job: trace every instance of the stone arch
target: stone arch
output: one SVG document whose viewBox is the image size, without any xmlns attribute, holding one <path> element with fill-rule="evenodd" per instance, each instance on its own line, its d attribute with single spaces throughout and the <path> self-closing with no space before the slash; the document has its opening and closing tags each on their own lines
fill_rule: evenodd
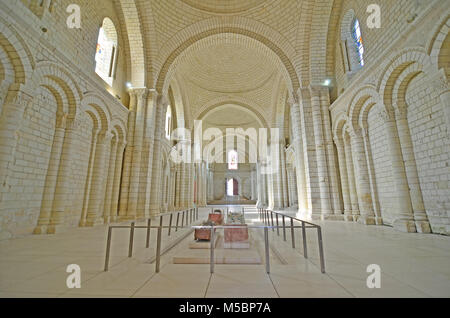
<svg viewBox="0 0 450 318">
<path fill-rule="evenodd" d="M 334 139 L 341 140 L 344 127 L 347 122 L 348 119 L 346 114 L 345 112 L 341 112 L 336 118 L 333 124 L 332 130 Z"/>
<path fill-rule="evenodd" d="M 392 99 L 389 105 L 393 110 L 397 110 L 403 111 L 407 109 L 406 100 L 406 95 L 407 89 L 411 81 L 418 75 L 423 72 L 419 64 L 415 63 L 410 65 L 405 69 L 401 73 L 396 80 L 395 85 L 392 91 Z"/>
<path fill-rule="evenodd" d="M 145 48 L 143 36 L 143 31 L 141 28 L 141 21 L 137 5 L 134 0 L 119 0 L 122 11 L 126 29 L 127 30 L 130 55 L 131 67 L 130 74 L 131 72 L 131 82 L 134 87 L 146 87 L 147 81 L 152 77 L 146 75 L 150 70 L 146 62 Z M 156 41 L 152 42 L 156 44 Z"/>
<path fill-rule="evenodd" d="M 68 115 L 68 117 L 72 119 L 76 117 L 79 112 L 81 91 L 76 82 L 67 70 L 51 62 L 42 62 L 37 65 L 31 79 L 33 90 L 35 90 L 40 86 L 44 86 L 57 88 L 61 93 L 62 91 L 61 98 L 66 102 L 62 111 Z"/>
<path fill-rule="evenodd" d="M 117 118 L 113 118 L 112 122 L 111 123 L 111 129 L 113 129 L 117 132 L 118 142 L 120 143 L 124 143 L 124 145 L 127 141 L 126 135 L 127 129 L 126 131 L 126 126 L 122 121 L 121 119 Z"/>
<path fill-rule="evenodd" d="M 447 15 L 436 27 L 434 31 L 434 35 L 428 45 L 427 53 L 430 55 L 432 63 L 438 66 L 439 69 L 444 68 L 447 78 L 449 77 L 449 65 L 442 62 L 442 58 L 450 55 L 449 49 L 450 50 L 448 42 L 449 42 L 448 35 L 450 28 L 450 17 Z"/>
<path fill-rule="evenodd" d="M 416 63 L 420 65 L 421 69 L 431 74 L 435 68 L 437 72 L 437 67 L 431 63 L 430 57 L 425 53 L 423 49 L 419 48 L 409 48 L 404 50 L 403 50 L 394 55 L 388 60 L 392 61 L 385 66 L 383 70 L 382 75 L 379 80 L 377 86 L 379 92 L 384 102 L 389 98 L 390 90 L 393 86 L 400 73 L 410 65 Z"/>
<path fill-rule="evenodd" d="M 35 64 L 33 57 L 28 47 L 15 30 L 10 27 L 8 22 L 1 18 L 0 19 L 0 45 L 4 50 L 7 55 L 8 59 L 14 70 L 14 83 L 26 84 L 31 77 Z"/>
<path fill-rule="evenodd" d="M 186 105 L 185 100 L 186 100 L 183 94 L 180 83 L 178 81 L 177 77 L 175 76 L 172 80 L 170 85 L 175 105 L 171 105 L 174 107 L 177 121 L 177 128 L 184 128 L 188 126 L 187 123 L 190 122 L 189 114 L 190 113 L 186 111 Z"/>
<path fill-rule="evenodd" d="M 360 123 L 360 117 L 361 111 L 363 107 L 366 103 L 374 103 L 374 104 L 378 103 L 380 98 L 378 93 L 373 86 L 367 85 L 358 91 L 351 101 L 348 113 L 347 112 L 348 120 L 348 125 L 352 130 L 356 131 Z"/>
<path fill-rule="evenodd" d="M 227 18 L 215 18 L 204 20 L 187 28 L 181 32 L 162 48 L 163 63 L 160 65 L 156 81 L 156 91 L 163 92 L 167 89 L 168 83 L 167 79 L 170 78 L 171 69 L 177 64 L 177 59 L 188 49 L 197 42 L 203 39 L 220 34 L 232 34 L 241 35 L 259 43 L 260 47 L 268 49 L 277 57 L 278 63 L 287 75 L 289 91 L 294 92 L 300 87 L 299 77 L 292 63 L 295 59 L 296 54 L 294 50 L 283 37 L 267 27 L 240 17 L 229 17 Z"/>
<path fill-rule="evenodd" d="M 105 132 L 109 129 L 111 121 L 111 115 L 108 108 L 105 106 L 105 102 L 99 97 L 94 94 L 88 93 L 90 94 L 85 95 L 81 103 L 84 111 L 88 111 L 88 110 L 96 112 L 99 123 L 99 128 L 101 132 Z"/>
<path fill-rule="evenodd" d="M 263 114 L 261 114 L 256 105 L 251 101 L 242 97 L 234 96 L 222 96 L 224 97 L 219 97 L 210 101 L 197 111 L 193 117 L 197 120 L 201 120 L 212 110 L 218 107 L 228 104 L 234 104 L 243 107 L 247 109 L 255 115 L 257 116 L 262 127 L 269 128 L 268 122 Z"/>
</svg>

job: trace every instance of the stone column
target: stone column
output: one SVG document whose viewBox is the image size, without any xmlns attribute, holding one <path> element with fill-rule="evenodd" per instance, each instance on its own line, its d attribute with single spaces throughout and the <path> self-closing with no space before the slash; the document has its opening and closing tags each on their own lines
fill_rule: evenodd
<svg viewBox="0 0 450 318">
<path fill-rule="evenodd" d="M 393 113 L 389 113 L 383 109 L 379 114 L 380 117 L 384 123 L 390 156 L 391 162 L 391 172 L 395 187 L 395 206 L 393 226 L 396 230 L 415 233 L 416 229 L 409 190 L 403 158 L 396 125 Z"/>
<path fill-rule="evenodd" d="M 153 150 L 152 174 L 151 183 L 151 188 L 150 215 L 155 215 L 160 213 L 161 192 L 160 187 L 162 183 L 161 180 L 161 168 L 162 170 L 161 153 L 162 149 L 161 139 L 164 138 L 164 128 L 165 114 L 167 109 L 168 103 L 165 97 L 161 96 L 158 96 L 156 107 L 155 118 L 155 128 Z"/>
<path fill-rule="evenodd" d="M 301 123 L 300 114 L 300 110 L 298 102 L 294 102 L 294 101 L 290 99 L 291 121 L 293 133 L 293 145 L 295 153 L 296 174 L 297 194 L 299 213 L 305 213 L 308 208 L 308 203 L 306 185 L 306 181 L 304 160 L 303 143 L 301 137 L 302 133 L 300 127 Z"/>
<path fill-rule="evenodd" d="M 331 127 L 331 123 L 329 111 L 330 104 L 329 91 L 327 87 L 321 89 L 320 99 L 322 108 L 322 112 L 324 132 L 324 142 L 326 146 L 327 161 L 328 165 L 329 182 L 330 200 L 331 198 L 334 214 L 334 219 L 339 220 L 343 220 L 343 214 L 338 182 L 335 151 L 332 136 Z"/>
<path fill-rule="evenodd" d="M 383 110 L 378 114 L 384 124 L 391 162 L 391 172 L 395 187 L 395 199 L 393 227 L 399 231 L 408 232 L 416 232 L 408 184 L 398 135 L 397 128 L 395 122 L 394 115 Z"/>
<path fill-rule="evenodd" d="M 13 84 L 10 88 L 0 116 L 0 200 L 2 199 L 1 195 L 8 191 L 10 173 L 14 164 L 15 152 L 23 120 L 24 112 L 33 99 L 31 94 L 25 92 L 24 88 L 17 84 Z"/>
<path fill-rule="evenodd" d="M 343 142 L 337 137 L 334 139 L 337 148 L 338 158 L 339 169 L 341 181 L 341 185 L 342 195 L 344 203 L 344 220 L 352 220 L 352 208 L 350 196 L 349 183 L 347 169 L 346 153 Z"/>
<path fill-rule="evenodd" d="M 101 134 L 98 138 L 93 173 L 92 172 L 91 191 L 89 197 L 88 209 L 87 212 L 85 226 L 94 226 L 103 223 L 100 213 L 103 209 L 103 204 L 105 200 L 104 196 L 105 192 L 107 175 L 107 165 L 108 147 L 111 143 L 112 133 L 106 132 Z"/>
<path fill-rule="evenodd" d="M 366 160 L 368 169 L 369 177 L 373 207 L 376 217 L 376 225 L 382 225 L 383 223 L 381 213 L 379 205 L 378 194 L 375 181 L 375 174 L 374 167 L 372 159 L 373 158 L 371 148 L 369 137 L 368 127 L 363 127 L 362 132 L 364 143 L 364 147 L 366 155 Z"/>
<path fill-rule="evenodd" d="M 137 97 L 131 89 L 130 94 L 129 112 L 128 117 L 128 131 L 127 136 L 129 142 L 126 147 L 124 155 L 124 166 L 122 178 L 120 196 L 119 217 L 119 221 L 123 221 L 135 218 L 129 214 L 128 205 L 130 189 L 131 175 L 131 169 L 133 164 L 134 142 L 134 132 L 136 116 L 136 111 Z"/>
<path fill-rule="evenodd" d="M 53 203 L 51 216 L 49 225 L 47 229 L 47 234 L 55 234 L 59 228 L 62 228 L 65 219 L 66 207 L 71 204 L 70 198 L 72 195 L 72 172 L 71 165 L 74 149 L 76 146 L 77 131 L 81 125 L 79 117 L 78 119 L 71 119 L 67 122 L 59 167 Z"/>
<path fill-rule="evenodd" d="M 411 201 L 417 233 L 431 233 L 431 229 L 425 209 L 423 199 L 416 163 L 412 141 L 409 126 L 407 119 L 407 110 L 396 107 L 396 117 L 397 129 L 402 152 L 403 159 L 405 167 L 405 171 L 409 187 Z"/>
<path fill-rule="evenodd" d="M 118 138 L 119 137 L 115 136 L 112 141 L 110 147 L 109 165 L 106 178 L 107 178 L 106 190 L 104 195 L 105 199 L 103 213 L 104 224 L 108 224 L 110 221 L 112 213 L 113 214 L 111 210 L 112 204 L 113 187 L 114 185 L 115 169 L 117 152 L 118 144 Z"/>
<path fill-rule="evenodd" d="M 110 222 L 116 222 L 118 219 L 118 206 L 120 187 L 120 183 L 123 165 L 124 152 L 126 144 L 123 142 L 118 144 L 117 149 L 115 166 L 113 186 L 111 207 Z"/>
<path fill-rule="evenodd" d="M 346 164 L 348 178 L 351 207 L 351 215 L 347 215 L 346 218 L 347 221 L 357 221 L 359 217 L 360 213 L 357 193 L 356 189 L 356 185 L 354 168 L 352 152 L 350 140 L 349 136 L 346 134 L 344 134 L 344 144 Z"/>
<path fill-rule="evenodd" d="M 139 189 L 140 183 L 141 161 L 143 149 L 142 150 L 145 127 L 145 115 L 147 103 L 148 89 L 144 88 L 132 89 L 132 94 L 135 94 L 137 99 L 136 108 L 137 109 L 129 110 L 134 113 L 133 116 L 135 120 L 134 123 L 133 144 L 132 149 L 132 161 L 131 166 L 128 199 L 127 215 L 132 219 L 144 218 L 144 213 L 143 209 L 138 210 Z"/>
<path fill-rule="evenodd" d="M 328 172 L 328 167 L 326 155 L 326 145 L 323 134 L 323 125 L 320 101 L 320 91 L 315 88 L 311 88 L 311 100 L 312 116 L 314 128 L 314 133 L 316 157 L 318 173 L 320 195 L 321 217 L 323 219 L 328 219 L 332 213 L 330 198 Z"/>
<path fill-rule="evenodd" d="M 357 222 L 367 225 L 372 225 L 376 224 L 372 201 L 369 177 L 367 166 L 366 156 L 364 148 L 364 141 L 362 135 L 361 129 L 350 131 L 351 141 L 351 145 L 353 156 L 353 161 L 355 169 L 356 190 L 358 197 L 358 203 L 360 211 L 360 216 Z"/>
<path fill-rule="evenodd" d="M 46 234 L 48 223 L 49 225 L 52 210 L 56 188 L 58 173 L 61 158 L 65 132 L 67 115 L 65 114 L 57 114 L 56 124 L 51 153 L 45 183 L 41 209 L 38 223 L 34 230 L 33 234 Z"/>
</svg>

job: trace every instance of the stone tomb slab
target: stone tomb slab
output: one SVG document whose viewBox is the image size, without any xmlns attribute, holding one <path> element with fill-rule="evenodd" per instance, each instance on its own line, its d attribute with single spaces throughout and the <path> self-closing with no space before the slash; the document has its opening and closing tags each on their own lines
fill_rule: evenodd
<svg viewBox="0 0 450 318">
<path fill-rule="evenodd" d="M 189 248 L 192 249 L 210 249 L 211 245 L 210 241 L 195 241 L 190 243 L 189 244 Z M 217 244 L 219 240 L 220 235 L 215 235 L 215 241 L 214 246 L 217 247 Z"/>
</svg>

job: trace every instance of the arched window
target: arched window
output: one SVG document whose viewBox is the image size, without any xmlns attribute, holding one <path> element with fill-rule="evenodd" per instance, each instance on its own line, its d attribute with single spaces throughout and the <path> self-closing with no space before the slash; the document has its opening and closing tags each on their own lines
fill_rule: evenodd
<svg viewBox="0 0 450 318">
<path fill-rule="evenodd" d="M 365 65 L 364 55 L 365 51 L 362 33 L 361 25 L 353 9 L 350 9 L 343 17 L 341 23 L 341 51 L 342 63 L 344 71 L 350 78 L 360 69 Z"/>
<path fill-rule="evenodd" d="M 233 150 L 230 150 L 228 154 L 228 169 L 231 170 L 237 170 L 238 168 L 238 155 L 237 151 Z"/>
<path fill-rule="evenodd" d="M 117 38 L 117 33 L 115 27 L 113 23 L 109 18 L 105 18 L 100 29 L 97 43 L 96 52 L 95 58 L 96 64 L 95 72 L 107 83 L 112 87 L 113 80 L 115 73 L 117 54 L 117 47 L 118 43 Z"/>
<path fill-rule="evenodd" d="M 364 49 L 361 31 L 359 20 L 355 18 L 353 22 L 352 31 L 352 35 L 355 45 L 358 61 L 358 62 L 360 66 L 364 66 L 364 59 L 363 54 L 364 56 Z"/>
<path fill-rule="evenodd" d="M 167 108 L 166 114 L 165 125 L 165 134 L 166 138 L 170 140 L 171 136 L 172 126 L 172 112 L 170 104 Z"/>
</svg>

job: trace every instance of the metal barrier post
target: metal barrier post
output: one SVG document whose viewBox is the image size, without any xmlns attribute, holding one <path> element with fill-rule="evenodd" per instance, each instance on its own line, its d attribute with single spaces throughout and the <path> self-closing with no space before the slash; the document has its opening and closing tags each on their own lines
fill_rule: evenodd
<svg viewBox="0 0 450 318">
<path fill-rule="evenodd" d="M 151 224 L 152 222 L 150 218 L 148 220 L 147 229 L 146 244 L 146 248 L 149 248 L 150 241 L 151 229 Z"/>
<path fill-rule="evenodd" d="M 161 225 L 158 229 L 157 240 L 156 258 L 155 267 L 155 272 L 158 273 L 159 273 L 160 269 L 160 263 L 161 245 L 162 228 Z"/>
<path fill-rule="evenodd" d="M 135 226 L 135 222 L 132 222 L 131 225 L 130 231 L 129 248 L 129 252 L 128 257 L 130 258 L 132 257 L 133 249 L 134 234 Z"/>
<path fill-rule="evenodd" d="M 323 250 L 322 233 L 320 227 L 317 227 L 318 234 L 319 252 L 320 259 L 321 271 L 323 273 L 325 273 L 324 253 Z"/>
<path fill-rule="evenodd" d="M 170 214 L 169 223 L 168 236 L 172 235 L 171 234 L 171 230 L 173 217 L 173 214 Z"/>
<path fill-rule="evenodd" d="M 105 265 L 104 270 L 105 272 L 108 271 L 109 264 L 110 250 L 111 245 L 112 231 L 112 227 L 109 227 L 108 232 L 107 240 L 107 244 L 105 260 Z"/>
<path fill-rule="evenodd" d="M 285 242 L 286 240 L 286 234 L 285 219 L 285 215 L 282 215 L 282 219 L 283 231 L 283 238 Z"/>
<path fill-rule="evenodd" d="M 176 226 L 175 231 L 177 232 L 178 231 L 179 217 L 180 211 L 178 211 L 177 214 L 176 222 Z"/>
<path fill-rule="evenodd" d="M 273 211 L 271 211 L 270 215 L 271 213 L 271 220 L 272 230 L 274 233 L 275 230 L 273 226 L 274 226 Z"/>
<path fill-rule="evenodd" d="M 184 225 L 185 211 L 182 212 L 182 217 L 181 226 L 183 229 Z"/>
<path fill-rule="evenodd" d="M 307 258 L 308 258 L 307 253 L 307 248 L 306 231 L 305 222 L 302 221 L 302 233 L 303 243 L 304 257 Z"/>
<path fill-rule="evenodd" d="M 296 249 L 295 248 L 295 244 L 294 229 L 294 222 L 293 218 L 290 218 L 291 230 L 292 246 L 292 248 Z"/>
<path fill-rule="evenodd" d="M 270 273 L 270 263 L 269 246 L 269 242 L 268 229 L 266 226 L 264 229 L 265 248 L 265 255 L 266 271 L 269 275 Z"/>
<path fill-rule="evenodd" d="M 215 259 L 214 252 L 215 246 L 215 239 L 214 226 L 211 226 L 210 243 L 210 272 L 211 274 L 214 273 L 214 265 Z"/>
<path fill-rule="evenodd" d="M 278 237 L 280 235 L 279 230 L 279 222 L 278 213 L 276 213 L 276 219 L 277 233 Z"/>
</svg>

